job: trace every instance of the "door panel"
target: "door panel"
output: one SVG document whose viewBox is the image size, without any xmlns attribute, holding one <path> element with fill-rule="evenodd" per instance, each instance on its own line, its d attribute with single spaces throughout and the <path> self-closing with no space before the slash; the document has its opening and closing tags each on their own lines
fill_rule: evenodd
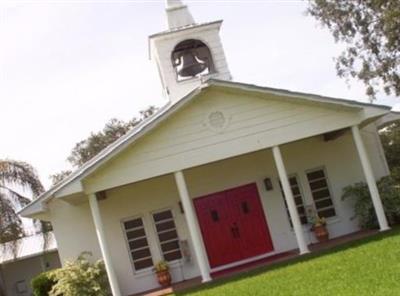
<svg viewBox="0 0 400 296">
<path fill-rule="evenodd" d="M 234 211 L 233 215 L 237 221 L 235 221 L 239 227 L 241 242 L 241 251 L 243 259 L 259 255 L 273 250 L 272 243 L 262 207 L 255 184 L 249 184 L 251 185 L 244 186 L 236 190 L 229 191 L 228 194 L 231 204 L 233 205 Z"/>
<path fill-rule="evenodd" d="M 203 197 L 195 200 L 195 205 L 204 242 L 211 266 L 216 266 L 226 264 L 226 262 L 231 262 L 237 260 L 237 249 L 232 238 L 229 227 L 231 219 L 229 211 L 226 211 L 226 197 L 224 193 L 218 193 Z"/>
<path fill-rule="evenodd" d="M 263 254 L 273 250 L 272 242 L 258 193 L 256 184 L 252 184 L 240 187 L 194 199 L 194 202 L 200 226 L 211 267 L 219 266 Z"/>
</svg>

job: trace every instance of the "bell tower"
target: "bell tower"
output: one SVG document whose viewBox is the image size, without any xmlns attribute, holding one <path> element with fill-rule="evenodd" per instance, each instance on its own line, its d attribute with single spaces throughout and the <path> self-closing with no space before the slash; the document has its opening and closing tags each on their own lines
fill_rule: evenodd
<svg viewBox="0 0 400 296">
<path fill-rule="evenodd" d="M 222 24 L 222 20 L 205 23 L 196 23 L 187 6 L 180 0 L 166 0 L 166 10 L 168 30 L 149 36 L 150 55 L 151 59 L 156 62 L 162 83 L 164 95 L 172 102 L 175 102 L 182 98 L 200 85 L 209 78 L 215 78 L 225 80 L 231 80 L 231 76 L 229 71 L 219 33 Z"/>
</svg>

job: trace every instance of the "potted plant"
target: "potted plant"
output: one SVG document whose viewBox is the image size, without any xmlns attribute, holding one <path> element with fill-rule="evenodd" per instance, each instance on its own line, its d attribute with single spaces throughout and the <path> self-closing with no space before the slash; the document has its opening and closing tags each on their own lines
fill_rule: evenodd
<svg viewBox="0 0 400 296">
<path fill-rule="evenodd" d="M 329 233 L 326 227 L 326 219 L 323 217 L 319 217 L 317 214 L 313 220 L 311 229 L 314 233 L 319 242 L 324 242 L 329 240 Z"/>
<path fill-rule="evenodd" d="M 155 272 L 157 276 L 157 279 L 159 283 L 162 287 L 167 287 L 171 285 L 171 280 L 172 282 L 171 276 L 169 270 L 169 266 L 167 262 L 165 261 L 160 261 L 154 266 Z"/>
</svg>

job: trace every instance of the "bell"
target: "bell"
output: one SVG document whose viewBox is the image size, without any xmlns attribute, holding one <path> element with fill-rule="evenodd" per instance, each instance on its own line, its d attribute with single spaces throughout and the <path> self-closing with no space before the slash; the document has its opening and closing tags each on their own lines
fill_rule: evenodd
<svg viewBox="0 0 400 296">
<path fill-rule="evenodd" d="M 206 63 L 197 58 L 192 50 L 188 50 L 184 52 L 180 58 L 180 63 L 182 64 L 182 68 L 178 71 L 179 76 L 184 77 L 193 77 L 200 73 L 204 71 L 207 67 Z"/>
</svg>

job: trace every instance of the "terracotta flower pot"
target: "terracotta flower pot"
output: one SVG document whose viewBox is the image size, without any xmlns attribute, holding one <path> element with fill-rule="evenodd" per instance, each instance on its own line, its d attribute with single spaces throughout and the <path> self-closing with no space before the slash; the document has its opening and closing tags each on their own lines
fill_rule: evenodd
<svg viewBox="0 0 400 296">
<path fill-rule="evenodd" d="M 317 226 L 314 226 L 313 229 L 315 235 L 319 242 L 324 242 L 329 240 L 329 233 L 326 227 L 327 226 L 321 225 Z"/>
<path fill-rule="evenodd" d="M 171 276 L 168 270 L 166 270 L 162 271 L 156 272 L 158 281 L 161 286 L 164 287 L 169 287 L 171 284 Z"/>
</svg>

